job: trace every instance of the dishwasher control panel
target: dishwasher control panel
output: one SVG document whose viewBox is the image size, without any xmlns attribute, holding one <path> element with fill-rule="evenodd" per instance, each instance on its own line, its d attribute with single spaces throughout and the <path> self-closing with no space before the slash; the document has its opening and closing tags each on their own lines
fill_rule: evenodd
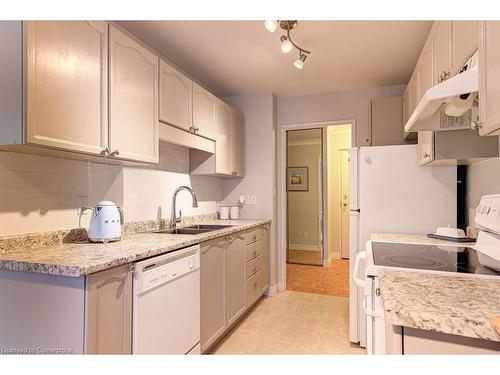
<svg viewBox="0 0 500 375">
<path fill-rule="evenodd" d="M 181 253 L 176 252 L 153 258 L 143 262 L 139 262 L 136 266 L 134 289 L 134 294 L 141 294 L 156 287 L 172 281 L 199 269 L 200 259 L 199 248 L 180 249 Z"/>
</svg>

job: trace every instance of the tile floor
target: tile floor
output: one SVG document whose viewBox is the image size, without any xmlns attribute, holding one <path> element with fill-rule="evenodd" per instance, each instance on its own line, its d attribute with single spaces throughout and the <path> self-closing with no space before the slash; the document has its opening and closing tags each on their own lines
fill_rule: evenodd
<svg viewBox="0 0 500 375">
<path fill-rule="evenodd" d="M 350 344 L 348 337 L 348 298 L 298 292 L 290 290 L 262 299 L 250 312 L 223 340 L 213 351 L 214 354 L 365 354 L 365 350 L 356 345 Z"/>
<path fill-rule="evenodd" d="M 344 297 L 348 297 L 349 293 L 349 259 L 338 259 L 332 261 L 331 265 L 326 267 L 292 264 L 286 264 L 287 289 L 297 291 Z"/>
</svg>

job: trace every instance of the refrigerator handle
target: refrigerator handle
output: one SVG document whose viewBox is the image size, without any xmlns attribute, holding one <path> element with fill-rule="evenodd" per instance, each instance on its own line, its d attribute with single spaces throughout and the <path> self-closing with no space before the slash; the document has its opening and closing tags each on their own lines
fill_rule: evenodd
<svg viewBox="0 0 500 375">
<path fill-rule="evenodd" d="M 361 279 L 358 277 L 359 269 L 359 264 L 362 258 L 364 262 L 366 259 L 366 253 L 367 252 L 363 251 L 357 254 L 355 261 L 352 278 L 356 286 L 360 288 L 365 288 L 365 278 Z"/>
</svg>

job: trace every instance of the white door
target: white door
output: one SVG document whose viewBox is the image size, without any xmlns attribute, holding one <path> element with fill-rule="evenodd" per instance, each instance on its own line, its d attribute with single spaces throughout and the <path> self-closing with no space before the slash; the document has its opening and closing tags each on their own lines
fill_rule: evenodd
<svg viewBox="0 0 500 375">
<path fill-rule="evenodd" d="M 159 142 L 158 133 L 158 58 L 152 53 L 135 41 L 114 27 L 110 26 L 110 147 L 112 151 L 118 151 L 117 157 L 130 160 L 157 163 Z"/>
<path fill-rule="evenodd" d="M 190 130 L 192 123 L 192 94 L 193 84 L 191 80 L 162 60 L 160 62 L 160 92 L 159 119 L 163 122 L 179 127 L 185 130 Z"/>
<path fill-rule="evenodd" d="M 28 143 L 99 155 L 108 145 L 107 95 L 108 91 L 108 26 L 106 22 L 68 21 L 28 21 L 27 26 L 27 140 Z"/>
<path fill-rule="evenodd" d="M 340 150 L 340 172 L 341 182 L 340 180 L 341 188 L 341 200 L 340 204 L 341 208 L 341 257 L 347 259 L 349 258 L 349 188 L 349 150 Z"/>
</svg>

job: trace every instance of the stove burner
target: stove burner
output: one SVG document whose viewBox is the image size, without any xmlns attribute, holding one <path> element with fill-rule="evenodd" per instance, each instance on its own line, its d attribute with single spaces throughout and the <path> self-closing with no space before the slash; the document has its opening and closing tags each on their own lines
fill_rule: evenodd
<svg viewBox="0 0 500 375">
<path fill-rule="evenodd" d="M 419 257 L 399 255 L 385 255 L 381 257 L 383 261 L 396 266 L 403 266 L 407 267 L 410 266 L 414 268 L 435 269 L 443 268 L 448 265 L 443 261 L 425 257 Z"/>
</svg>

